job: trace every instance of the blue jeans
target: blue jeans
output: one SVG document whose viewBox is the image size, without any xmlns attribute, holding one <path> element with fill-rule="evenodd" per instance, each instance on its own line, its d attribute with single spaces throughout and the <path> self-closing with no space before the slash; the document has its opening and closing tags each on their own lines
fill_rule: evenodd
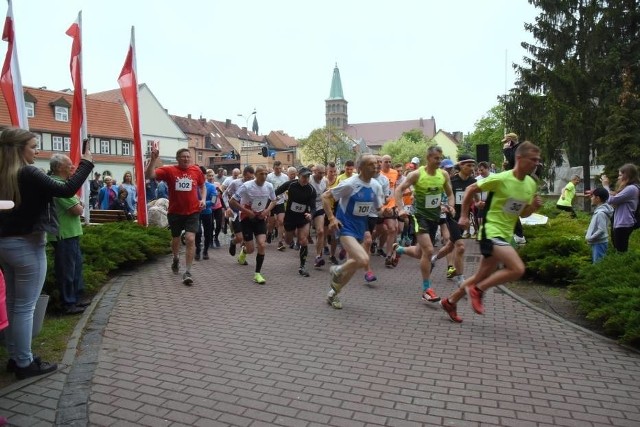
<svg viewBox="0 0 640 427">
<path fill-rule="evenodd" d="M 604 243 L 600 243 L 592 244 L 592 261 L 594 264 L 601 260 L 606 254 L 608 247 L 608 242 L 602 242 Z"/>
<path fill-rule="evenodd" d="M 61 295 L 61 301 L 64 306 L 73 306 L 78 302 L 82 295 L 84 288 L 84 284 L 82 275 L 83 263 L 80 247 L 80 237 L 73 237 L 51 242 L 54 248 L 54 266 L 56 283 Z"/>
<path fill-rule="evenodd" d="M 8 353 L 10 358 L 14 359 L 19 367 L 26 367 L 33 361 L 31 349 L 33 321 L 35 306 L 43 287 L 47 268 L 45 249 L 46 240 L 44 231 L 30 234 L 30 235 L 0 238 L 0 264 L 4 271 L 6 286 L 6 302 L 9 321 L 9 325 L 5 331 L 5 339 Z"/>
</svg>

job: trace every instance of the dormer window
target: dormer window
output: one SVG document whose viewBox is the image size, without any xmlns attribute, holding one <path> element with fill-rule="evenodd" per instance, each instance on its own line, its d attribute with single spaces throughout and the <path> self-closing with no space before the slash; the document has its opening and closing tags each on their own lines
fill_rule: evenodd
<svg viewBox="0 0 640 427">
<path fill-rule="evenodd" d="M 35 104 L 32 102 L 25 102 L 25 104 L 26 114 L 28 118 L 33 118 L 35 115 Z"/>
<path fill-rule="evenodd" d="M 67 107 L 55 106 L 55 120 L 58 121 L 64 122 L 68 122 L 69 113 L 69 109 Z"/>
</svg>

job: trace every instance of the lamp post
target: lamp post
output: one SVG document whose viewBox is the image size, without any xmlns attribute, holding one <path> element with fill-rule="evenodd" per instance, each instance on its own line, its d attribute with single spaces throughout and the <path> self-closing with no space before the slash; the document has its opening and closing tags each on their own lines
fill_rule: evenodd
<svg viewBox="0 0 640 427">
<path fill-rule="evenodd" d="M 257 113 L 256 109 L 254 108 L 253 112 L 245 116 L 245 115 L 238 113 L 237 116 L 245 119 L 245 129 L 247 133 L 247 138 L 248 136 L 248 122 L 251 117 L 256 115 Z M 245 162 L 244 165 L 245 167 L 248 166 L 248 154 L 247 152 L 247 157 Z M 242 155 L 245 152 L 244 147 L 241 147 L 242 151 Z"/>
</svg>

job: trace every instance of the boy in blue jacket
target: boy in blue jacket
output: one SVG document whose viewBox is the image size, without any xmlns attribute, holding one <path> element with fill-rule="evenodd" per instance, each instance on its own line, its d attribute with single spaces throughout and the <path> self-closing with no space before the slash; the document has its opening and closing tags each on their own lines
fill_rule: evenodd
<svg viewBox="0 0 640 427">
<path fill-rule="evenodd" d="M 592 260 L 595 264 L 604 257 L 608 248 L 610 221 L 613 214 L 613 208 L 606 203 L 609 197 L 608 191 L 601 187 L 591 191 L 591 202 L 595 209 L 585 236 L 587 243 L 591 245 L 592 249 Z"/>
</svg>

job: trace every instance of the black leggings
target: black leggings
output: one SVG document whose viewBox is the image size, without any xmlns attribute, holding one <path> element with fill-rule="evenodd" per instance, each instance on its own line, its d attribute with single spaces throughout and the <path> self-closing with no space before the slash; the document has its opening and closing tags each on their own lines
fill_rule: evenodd
<svg viewBox="0 0 640 427">
<path fill-rule="evenodd" d="M 212 220 L 215 221 L 215 225 L 214 238 L 218 239 L 222 227 L 225 219 L 223 213 L 224 215 L 224 211 L 223 207 L 218 209 L 214 209 L 212 214 L 213 216 Z"/>
<path fill-rule="evenodd" d="M 631 234 L 634 229 L 633 227 L 620 227 L 618 228 L 613 228 L 612 239 L 614 248 L 619 252 L 627 252 L 628 250 L 629 239 Z"/>
<path fill-rule="evenodd" d="M 200 214 L 200 223 L 201 227 L 198 228 L 198 232 L 196 234 L 196 253 L 200 254 L 202 248 L 202 253 L 207 253 L 212 240 L 213 231 L 212 218 L 211 214 Z M 201 249 L 202 234 L 204 233 L 204 244 Z"/>
</svg>

